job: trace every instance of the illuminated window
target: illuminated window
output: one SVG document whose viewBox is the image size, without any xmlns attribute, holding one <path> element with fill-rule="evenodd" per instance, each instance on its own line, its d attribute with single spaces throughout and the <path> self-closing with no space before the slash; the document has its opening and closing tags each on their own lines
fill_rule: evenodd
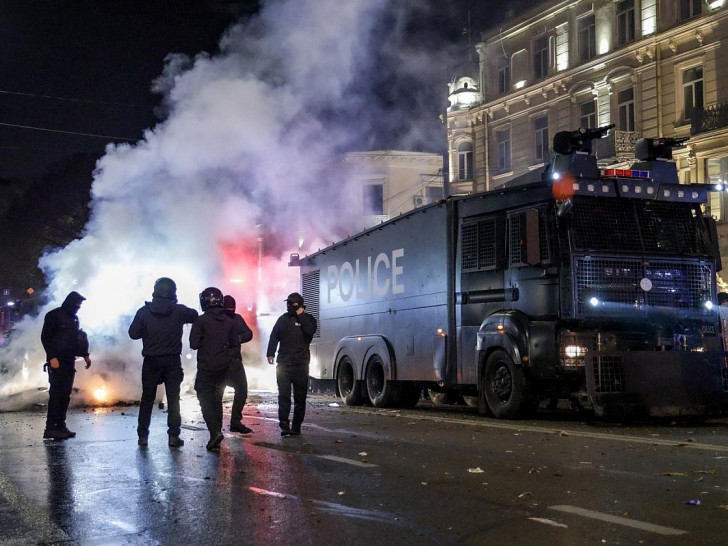
<svg viewBox="0 0 728 546">
<path fill-rule="evenodd" d="M 501 58 L 499 63 L 498 74 L 498 86 L 499 94 L 504 94 L 508 92 L 510 88 L 510 64 L 507 58 Z"/>
<path fill-rule="evenodd" d="M 578 37 L 579 57 L 582 62 L 593 58 L 596 54 L 595 18 L 594 13 L 578 20 Z"/>
<path fill-rule="evenodd" d="M 535 137 L 536 145 L 536 160 L 540 162 L 544 162 L 548 159 L 549 145 L 548 116 L 542 116 L 534 120 Z"/>
<path fill-rule="evenodd" d="M 711 158 L 707 160 L 706 165 L 708 176 L 708 180 L 711 184 L 715 184 L 719 183 L 724 184 L 728 183 L 728 156 L 717 158 Z M 709 192 L 710 200 L 710 215 L 718 221 L 725 221 L 725 215 L 723 211 L 726 204 L 726 192 L 714 191 Z"/>
<path fill-rule="evenodd" d="M 548 75 L 549 57 L 549 53 L 548 36 L 543 36 L 533 41 L 534 49 L 533 61 L 534 63 L 534 75 L 535 79 L 539 79 Z"/>
<path fill-rule="evenodd" d="M 369 184 L 364 186 L 363 202 L 364 206 L 364 215 L 383 215 L 384 213 L 383 184 Z"/>
<path fill-rule="evenodd" d="M 684 109 L 683 112 L 683 119 L 687 120 L 691 119 L 694 109 L 703 107 L 703 71 L 701 66 L 698 66 L 682 71 Z"/>
<path fill-rule="evenodd" d="M 623 45 L 634 40 L 635 36 L 635 21 L 634 0 L 624 0 L 616 4 L 617 22 L 617 39 L 618 45 Z"/>
<path fill-rule="evenodd" d="M 458 145 L 458 180 L 472 180 L 473 176 L 473 148 L 472 143 L 466 142 Z"/>
<path fill-rule="evenodd" d="M 597 126 L 596 119 L 596 109 L 595 102 L 592 98 L 580 105 L 580 127 L 588 129 L 589 128 L 594 128 Z"/>
<path fill-rule="evenodd" d="M 625 131 L 635 131 L 634 106 L 634 97 L 633 88 L 629 88 L 618 93 L 618 130 Z"/>
<path fill-rule="evenodd" d="M 497 155 L 497 170 L 501 173 L 511 171 L 511 152 L 510 129 L 496 131 Z"/>
<path fill-rule="evenodd" d="M 687 20 L 701 14 L 701 5 L 703 0 L 680 0 L 680 20 L 683 21 Z"/>
</svg>

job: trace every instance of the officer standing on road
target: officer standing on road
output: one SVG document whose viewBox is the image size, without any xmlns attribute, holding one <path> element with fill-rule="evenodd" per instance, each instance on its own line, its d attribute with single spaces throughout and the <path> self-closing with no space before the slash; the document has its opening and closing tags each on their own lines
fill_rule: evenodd
<svg viewBox="0 0 728 546">
<path fill-rule="evenodd" d="M 222 431 L 222 399 L 226 383 L 226 376 L 235 351 L 239 352 L 241 333 L 235 320 L 227 315 L 223 306 L 224 300 L 222 292 L 217 287 L 209 287 L 200 293 L 199 299 L 203 314 L 193 324 L 190 334 L 190 348 L 197 350 L 197 373 L 194 387 L 202 410 L 202 414 L 210 434 L 210 439 L 206 446 L 208 451 L 217 451 L 224 438 Z"/>
<path fill-rule="evenodd" d="M 249 342 L 253 337 L 253 333 L 246 323 L 242 316 L 236 313 L 236 302 L 232 295 L 224 295 L 223 303 L 226 314 L 236 322 L 239 335 L 239 343 L 231 351 L 231 359 L 226 376 L 226 386 L 232 387 L 235 391 L 231 410 L 230 431 L 245 434 L 254 432 L 242 423 L 243 409 L 247 399 L 248 387 L 246 375 L 242 360 L 241 344 Z"/>
<path fill-rule="evenodd" d="M 147 447 L 151 416 L 158 385 L 164 383 L 168 406 L 168 445 L 172 447 L 181 447 L 185 442 L 179 437 L 181 430 L 180 399 L 180 387 L 184 376 L 181 361 L 183 326 L 194 322 L 198 316 L 198 312 L 177 302 L 175 281 L 163 276 L 155 282 L 151 302 L 147 302 L 137 312 L 128 330 L 131 340 L 143 339 L 142 393 L 138 419 L 138 445 Z"/>
<path fill-rule="evenodd" d="M 278 350 L 276 374 L 278 388 L 279 422 L 282 437 L 301 435 L 301 425 L 304 419 L 308 385 L 310 354 L 309 346 L 317 327 L 317 320 L 310 314 L 305 312 L 304 298 L 299 294 L 294 292 L 286 298 L 287 312 L 279 317 L 272 330 L 267 350 L 267 357 L 269 364 L 273 364 L 277 348 Z M 288 422 L 291 406 L 291 390 L 293 386 L 294 407 L 292 423 Z"/>
<path fill-rule="evenodd" d="M 75 291 L 68 294 L 61 306 L 48 312 L 45 316 L 41 334 L 41 341 L 46 353 L 47 360 L 44 368 L 48 369 L 50 387 L 46 426 L 43 438 L 56 440 L 76 437 L 76 433 L 68 429 L 66 423 L 66 416 L 75 377 L 75 359 L 78 355 L 84 358 L 87 370 L 91 365 L 86 334 L 80 329 L 77 314 L 85 298 Z"/>
</svg>

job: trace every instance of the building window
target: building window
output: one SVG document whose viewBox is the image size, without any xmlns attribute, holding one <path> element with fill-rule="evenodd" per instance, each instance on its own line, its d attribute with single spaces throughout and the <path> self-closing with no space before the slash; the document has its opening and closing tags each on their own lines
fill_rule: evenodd
<svg viewBox="0 0 728 546">
<path fill-rule="evenodd" d="M 687 20 L 701 14 L 701 5 L 703 0 L 680 0 L 680 20 L 683 21 Z"/>
<path fill-rule="evenodd" d="M 683 71 L 682 75 L 683 85 L 683 97 L 684 101 L 683 120 L 691 120 L 694 108 L 703 108 L 703 71 L 701 66 L 697 66 Z"/>
<path fill-rule="evenodd" d="M 507 172 L 511 170 L 511 152 L 510 129 L 496 131 L 496 137 L 498 158 L 497 169 L 499 173 Z"/>
<path fill-rule="evenodd" d="M 578 35 L 579 57 L 582 62 L 593 58 L 596 54 L 595 21 L 595 16 L 592 14 L 578 20 Z"/>
<path fill-rule="evenodd" d="M 363 211 L 364 215 L 384 215 L 383 184 L 366 184 L 363 189 L 364 193 L 363 194 Z"/>
<path fill-rule="evenodd" d="M 466 142 L 458 145 L 458 180 L 473 180 L 473 148 L 472 143 Z"/>
<path fill-rule="evenodd" d="M 629 88 L 618 93 L 618 130 L 623 131 L 635 131 L 634 102 L 634 97 L 633 88 Z"/>
<path fill-rule="evenodd" d="M 596 128 L 597 125 L 596 120 L 596 109 L 595 102 L 592 98 L 580 105 L 580 127 L 588 129 L 591 128 Z"/>
<path fill-rule="evenodd" d="M 501 58 L 499 65 L 498 72 L 498 90 L 499 94 L 505 94 L 509 92 L 510 86 L 510 64 L 507 58 Z"/>
<path fill-rule="evenodd" d="M 635 37 L 635 29 L 634 0 L 624 0 L 616 4 L 617 22 L 617 41 L 618 45 L 623 45 L 633 41 Z"/>
<path fill-rule="evenodd" d="M 535 79 L 539 79 L 548 75 L 549 55 L 548 36 L 542 36 L 534 41 L 534 75 Z"/>
<path fill-rule="evenodd" d="M 536 160 L 539 162 L 545 162 L 548 158 L 549 145 L 548 122 L 548 117 L 546 116 L 535 118 L 534 123 L 536 146 Z"/>
</svg>

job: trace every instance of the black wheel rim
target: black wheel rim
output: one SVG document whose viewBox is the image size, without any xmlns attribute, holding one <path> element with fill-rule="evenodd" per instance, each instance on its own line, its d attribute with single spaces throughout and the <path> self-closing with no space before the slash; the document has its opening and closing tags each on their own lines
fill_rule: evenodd
<svg viewBox="0 0 728 546">
<path fill-rule="evenodd" d="M 500 403 L 507 403 L 511 397 L 513 385 L 513 378 L 508 366 L 501 362 L 500 361 L 494 372 L 491 381 L 491 388 Z"/>
<path fill-rule="evenodd" d="M 384 387 L 384 374 L 382 366 L 379 361 L 374 361 L 371 365 L 368 376 L 368 387 L 370 394 L 375 397 L 381 395 Z"/>
<path fill-rule="evenodd" d="M 353 378 L 353 371 L 351 366 L 348 362 L 344 362 L 341 366 L 341 370 L 339 376 L 339 389 L 342 395 L 345 396 L 349 395 L 353 390 L 354 379 Z"/>
</svg>

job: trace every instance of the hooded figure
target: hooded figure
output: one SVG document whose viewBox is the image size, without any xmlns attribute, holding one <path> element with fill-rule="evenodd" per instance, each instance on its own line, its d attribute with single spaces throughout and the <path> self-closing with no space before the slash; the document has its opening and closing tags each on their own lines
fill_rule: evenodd
<svg viewBox="0 0 728 546">
<path fill-rule="evenodd" d="M 152 299 L 137 311 L 128 332 L 131 339 L 141 339 L 143 343 L 142 354 L 144 358 L 142 369 L 142 393 L 138 421 L 138 445 L 143 446 L 148 445 L 149 427 L 158 385 L 164 383 L 168 406 L 168 444 L 173 447 L 183 446 L 184 442 L 179 436 L 181 429 L 180 400 L 180 387 L 184 376 L 181 361 L 183 326 L 194 322 L 198 315 L 197 311 L 178 303 L 176 296 L 176 285 L 172 279 L 163 277 L 155 282 Z"/>
<path fill-rule="evenodd" d="M 86 334 L 80 329 L 77 314 L 85 297 L 74 291 L 68 294 L 61 306 L 48 312 L 45 316 L 41 336 L 41 341 L 46 353 L 46 368 L 49 374 L 49 400 L 46 426 L 43 437 L 47 439 L 65 439 L 75 437 L 76 433 L 67 429 L 66 416 L 75 377 L 75 358 L 80 355 L 85 360 L 87 370 L 91 365 Z"/>
<path fill-rule="evenodd" d="M 234 388 L 234 394 L 229 428 L 231 432 L 237 432 L 243 434 L 249 434 L 253 430 L 242 423 L 243 409 L 247 399 L 248 387 L 247 378 L 243 364 L 240 344 L 249 342 L 253 337 L 253 333 L 241 315 L 236 313 L 236 300 L 230 295 L 224 295 L 223 304 L 226 314 L 235 321 L 239 331 L 238 342 L 231 349 L 231 357 L 226 376 L 226 386 Z"/>
</svg>

